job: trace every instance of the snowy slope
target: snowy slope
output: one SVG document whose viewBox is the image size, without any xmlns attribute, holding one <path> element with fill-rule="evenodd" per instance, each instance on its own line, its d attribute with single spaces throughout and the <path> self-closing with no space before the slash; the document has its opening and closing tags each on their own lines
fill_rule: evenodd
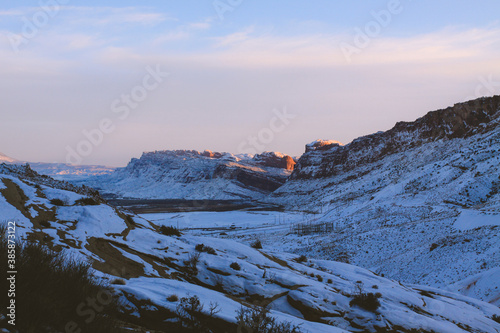
<svg viewBox="0 0 500 333">
<path fill-rule="evenodd" d="M 44 163 L 38 162 L 36 163 L 30 163 L 30 167 L 34 170 L 41 174 L 49 176 L 55 179 L 67 181 L 71 181 L 76 182 L 81 181 L 93 176 L 98 176 L 112 173 L 116 168 L 98 165 L 74 165 L 63 163 Z"/>
<path fill-rule="evenodd" d="M 105 192 L 124 197 L 135 198 L 170 199 L 260 199 L 283 184 L 291 172 L 295 163 L 291 157 L 278 153 L 269 152 L 253 156 L 237 156 L 227 153 L 215 153 L 208 151 L 203 152 L 180 150 L 176 151 L 160 151 L 145 153 L 138 159 L 133 158 L 127 167 L 118 169 L 114 173 L 100 177 L 89 179 L 86 183 Z"/>
<path fill-rule="evenodd" d="M 491 98 L 484 98 L 430 113 L 413 123 L 398 123 L 393 129 L 357 139 L 345 146 L 333 144 L 323 149 L 310 149 L 299 160 L 290 180 L 271 195 L 271 201 L 286 206 L 290 209 L 305 210 L 316 212 L 313 223 L 332 222 L 335 226 L 335 232 L 328 234 L 313 234 L 302 237 L 280 233 L 266 235 L 271 243 L 278 238 L 289 251 L 317 256 L 321 258 L 348 261 L 401 281 L 430 285 L 442 288 L 454 284 L 454 290 L 500 305 L 500 295 L 498 270 L 493 269 L 500 266 L 500 118 L 500 96 Z M 487 285 L 469 293 L 460 286 L 470 277 L 483 274 L 491 278 L 480 279 Z"/>
<path fill-rule="evenodd" d="M 125 285 L 112 285 L 124 301 L 124 311 L 132 317 L 149 318 L 142 325 L 165 324 L 164 320 L 175 311 L 178 301 L 166 299 L 174 294 L 180 297 L 196 294 L 203 303 L 217 302 L 222 310 L 215 316 L 228 322 L 235 322 L 236 310 L 252 303 L 270 306 L 272 315 L 281 320 L 286 320 L 301 325 L 302 332 L 374 332 L 378 331 L 407 332 L 420 330 L 439 332 L 500 332 L 500 324 L 493 320 L 493 316 L 500 316 L 500 309 L 490 304 L 450 292 L 427 287 L 406 285 L 379 276 L 365 269 L 343 263 L 320 260 L 297 260 L 297 256 L 254 249 L 235 241 L 185 234 L 179 237 L 165 236 L 159 233 L 156 225 L 140 217 L 128 215 L 105 204 L 87 206 L 77 204 L 82 195 L 61 188 L 63 183 L 53 182 L 22 169 L 12 169 L 4 165 L 0 171 L 0 221 L 16 220 L 18 237 L 42 240 L 56 250 L 64 249 L 77 258 L 92 258 L 98 276 L 108 279 L 118 276 L 126 279 Z M 351 304 L 357 290 L 379 294 L 380 307 L 372 312 Z M 214 249 L 216 254 L 202 253 L 195 271 L 189 270 L 186 262 L 195 251 L 195 246 L 202 243 Z M 53 206 L 49 200 L 54 198 L 66 199 L 65 206 Z M 239 271 L 229 266 L 234 261 L 242 267 Z M 154 317 L 157 312 L 163 315 Z"/>
<path fill-rule="evenodd" d="M 0 163 L 16 164 L 21 165 L 29 163 L 31 168 L 40 174 L 49 176 L 55 179 L 70 181 L 76 181 L 85 179 L 89 177 L 107 174 L 113 172 L 116 168 L 97 165 L 74 165 L 63 163 L 47 163 L 39 162 L 33 163 L 12 158 L 0 153 Z"/>
<path fill-rule="evenodd" d="M 481 299 L 481 298 L 485 301 L 496 305 L 500 305 L 500 267 L 494 267 L 455 283 L 445 289 L 471 297 Z"/>
</svg>

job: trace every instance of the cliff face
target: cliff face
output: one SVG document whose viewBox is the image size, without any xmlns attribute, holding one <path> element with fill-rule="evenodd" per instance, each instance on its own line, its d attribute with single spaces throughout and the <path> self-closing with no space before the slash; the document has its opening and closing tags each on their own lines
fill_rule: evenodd
<svg viewBox="0 0 500 333">
<path fill-rule="evenodd" d="M 270 167 L 288 170 L 289 171 L 293 171 L 296 163 L 294 159 L 290 156 L 277 152 L 263 152 L 265 153 L 255 155 L 253 159 L 252 159 L 254 163 L 261 166 Z"/>
<path fill-rule="evenodd" d="M 457 138 L 466 138 L 475 134 L 487 132 L 493 129 L 493 120 L 499 117 L 500 101 L 500 95 L 489 98 L 483 98 L 459 104 L 444 109 L 431 112 L 413 122 L 399 122 L 390 130 L 361 137 L 344 146 L 334 142 L 320 140 L 306 146 L 306 153 L 299 159 L 290 179 L 305 179 L 329 177 L 344 172 L 352 170 L 358 166 L 376 161 L 386 156 L 420 146 L 426 143 Z"/>
<path fill-rule="evenodd" d="M 400 122 L 388 131 L 361 137 L 344 146 L 334 142 L 320 141 L 307 145 L 307 150 L 299 160 L 289 180 L 270 195 L 269 200 L 290 209 L 315 212 L 307 223 L 330 223 L 336 227 L 334 232 L 322 234 L 312 233 L 303 244 L 297 244 L 297 237 L 270 235 L 290 246 L 290 250 L 310 256 L 351 262 L 397 280 L 415 284 L 444 287 L 497 304 L 500 298 L 498 280 L 491 279 L 500 262 L 500 98 L 496 97 L 484 98 L 429 113 L 413 122 Z"/>
<path fill-rule="evenodd" d="M 271 194 L 270 200 L 283 205 L 306 209 L 315 210 L 322 206 L 339 208 L 348 204 L 360 205 L 364 207 L 398 203 L 409 200 L 409 205 L 419 206 L 424 202 L 428 205 L 452 204 L 467 208 L 482 204 L 494 205 L 499 196 L 500 182 L 498 173 L 500 162 L 500 97 L 496 96 L 458 104 L 445 109 L 431 112 L 413 122 L 399 122 L 392 129 L 359 138 L 344 146 L 338 143 L 319 140 L 306 146 L 306 152 L 300 157 L 289 180 Z"/>
<path fill-rule="evenodd" d="M 290 175 L 295 162 L 290 156 L 275 152 L 267 152 L 253 156 L 238 156 L 228 153 L 223 153 L 208 151 L 200 152 L 193 150 L 164 151 L 146 152 L 138 159 L 134 158 L 125 168 L 120 169 L 109 175 L 98 177 L 91 181 L 92 185 L 104 191 L 122 196 L 138 198 L 193 199 L 236 199 L 240 198 L 259 199 L 275 190 L 285 182 Z"/>
</svg>

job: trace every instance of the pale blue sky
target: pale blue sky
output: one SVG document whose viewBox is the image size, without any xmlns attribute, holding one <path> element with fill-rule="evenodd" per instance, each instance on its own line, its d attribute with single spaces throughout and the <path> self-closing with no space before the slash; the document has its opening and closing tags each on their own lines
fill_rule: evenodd
<svg viewBox="0 0 500 333">
<path fill-rule="evenodd" d="M 426 112 L 479 96 L 500 94 L 500 3 L 496 1 L 264 1 L 260 0 L 182 1 L 93 1 L 43 0 L 39 3 L 32 1 L 4 1 L 0 6 L 0 151 L 15 158 L 33 161 L 66 162 L 69 150 L 77 152 L 79 164 L 125 165 L 131 157 L 138 157 L 144 151 L 167 149 L 205 149 L 243 153 L 255 150 L 274 150 L 300 156 L 305 144 L 316 139 L 332 139 L 347 143 L 356 137 L 392 127 L 399 120 L 414 120 Z M 122 96 L 147 91 L 146 95 L 128 105 L 122 100 Z M 285 111 L 293 116 L 282 124 L 275 114 Z M 150 73 L 153 69 L 170 75 L 160 77 L 157 85 Z M 151 89 L 144 90 L 145 79 Z"/>
</svg>

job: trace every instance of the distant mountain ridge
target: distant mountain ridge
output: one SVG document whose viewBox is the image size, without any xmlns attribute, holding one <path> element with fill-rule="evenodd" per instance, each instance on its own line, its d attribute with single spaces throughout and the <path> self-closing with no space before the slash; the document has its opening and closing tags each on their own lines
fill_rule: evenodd
<svg viewBox="0 0 500 333">
<path fill-rule="evenodd" d="M 62 180 L 58 180 L 46 175 L 40 174 L 31 168 L 29 164 L 20 165 L 16 164 L 12 164 L 0 163 L 0 173 L 4 175 L 9 175 L 14 176 L 24 181 L 41 185 L 47 186 L 61 190 L 70 191 L 93 198 L 98 202 L 104 202 L 98 191 L 85 185 L 79 186 L 73 184 Z"/>
<path fill-rule="evenodd" d="M 111 193 L 119 196 L 133 198 L 174 199 L 261 199 L 284 183 L 291 173 L 295 164 L 294 158 L 277 152 L 267 152 L 253 156 L 247 155 L 239 156 L 228 153 L 205 151 L 201 152 L 193 150 L 165 150 L 165 151 L 144 152 L 140 158 L 133 158 L 125 168 L 120 168 L 111 174 L 88 179 L 88 183 L 106 193 Z"/>
<path fill-rule="evenodd" d="M 13 163 L 17 161 L 17 160 L 6 155 L 0 152 L 0 163 Z"/>
<path fill-rule="evenodd" d="M 73 165 L 65 163 L 48 163 L 38 162 L 36 163 L 30 163 L 31 168 L 41 174 L 47 175 L 56 179 L 68 181 L 81 181 L 89 177 L 108 174 L 112 172 L 117 168 L 99 165 Z"/>
<path fill-rule="evenodd" d="M 85 179 L 91 176 L 95 176 L 110 173 L 116 169 L 114 167 L 110 167 L 98 165 L 74 165 L 63 163 L 29 162 L 15 159 L 0 153 L 0 163 L 15 164 L 21 165 L 24 164 L 29 164 L 32 169 L 43 175 L 49 176 L 59 180 L 74 181 Z"/>
</svg>

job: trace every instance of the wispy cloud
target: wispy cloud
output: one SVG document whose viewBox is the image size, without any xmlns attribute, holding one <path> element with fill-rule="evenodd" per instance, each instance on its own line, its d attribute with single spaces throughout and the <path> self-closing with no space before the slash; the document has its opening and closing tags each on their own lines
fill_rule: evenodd
<svg viewBox="0 0 500 333">
<path fill-rule="evenodd" d="M 235 32 L 215 37 L 206 32 L 211 29 L 213 23 L 210 19 L 194 22 L 181 23 L 170 28 L 166 27 L 164 32 L 157 31 L 149 36 L 149 40 L 130 42 L 127 33 L 107 34 L 106 30 L 89 31 L 83 27 L 94 24 L 115 24 L 120 26 L 120 22 L 127 22 L 131 24 L 151 24 L 168 20 L 176 21 L 164 14 L 149 12 L 145 9 L 132 7 L 121 8 L 63 7 L 80 19 L 68 17 L 77 26 L 72 29 L 64 27 L 46 33 L 42 36 L 43 42 L 36 46 L 39 54 L 56 54 L 71 49 L 92 49 L 94 58 L 86 61 L 99 61 L 99 59 L 108 59 L 112 53 L 116 61 L 138 61 L 139 59 L 185 63 L 192 61 L 205 66 L 251 68 L 261 67 L 332 68 L 397 64 L 443 64 L 443 70 L 455 67 L 460 71 L 465 71 L 464 64 L 474 64 L 473 69 L 477 71 L 477 66 L 490 66 L 491 61 L 500 57 L 500 27 L 496 25 L 485 28 L 466 29 L 448 28 L 431 33 L 398 38 L 384 37 L 373 39 L 370 45 L 359 53 L 354 55 L 352 64 L 347 63 L 339 46 L 343 42 L 354 37 L 343 34 L 309 34 L 289 36 L 282 36 L 250 26 Z M 181 40 L 186 41 L 187 45 L 183 50 L 172 52 L 165 43 Z M 100 14 L 86 18 L 88 11 L 96 11 Z M 81 61 L 76 54 L 74 59 L 67 59 L 76 63 Z M 8 45 L 0 43 L 0 47 Z"/>
<path fill-rule="evenodd" d="M 220 47 L 233 46 L 239 43 L 241 43 L 247 41 L 252 38 L 251 35 L 254 31 L 254 27 L 248 27 L 244 29 L 244 30 L 229 34 L 229 35 L 213 38 L 216 42 L 214 47 Z"/>
<path fill-rule="evenodd" d="M 199 32 L 209 30 L 212 26 L 213 19 L 209 18 L 202 21 L 189 23 L 180 25 L 161 34 L 154 39 L 153 42 L 154 45 L 160 45 L 164 43 L 173 41 L 186 40 L 191 38 L 195 36 Z"/>
<path fill-rule="evenodd" d="M 8 10 L 0 11 L 0 16 L 20 16 L 24 14 L 24 12 L 16 9 L 17 10 Z"/>
<path fill-rule="evenodd" d="M 210 29 L 212 25 L 212 19 L 205 19 L 205 20 L 200 22 L 196 22 L 190 23 L 186 25 L 186 29 L 189 30 L 193 31 L 206 30 Z"/>
<path fill-rule="evenodd" d="M 284 66 L 313 67 L 324 66 L 328 67 L 346 66 L 347 64 L 339 47 L 339 43 L 353 37 L 342 35 L 328 35 L 322 34 L 295 36 L 277 36 L 267 33 L 258 35 L 252 26 L 238 32 L 215 38 L 213 45 L 216 51 L 202 55 L 210 59 L 220 58 L 224 60 L 224 65 L 259 66 Z M 411 64 L 441 62 L 452 60 L 470 61 L 500 56 L 500 27 L 464 30 L 449 28 L 433 33 L 402 38 L 382 37 L 372 41 L 371 45 L 354 56 L 354 65 L 369 65 L 406 63 Z"/>
<path fill-rule="evenodd" d="M 169 31 L 159 36 L 154 40 L 154 44 L 157 45 L 162 44 L 166 42 L 185 40 L 189 39 L 192 35 L 193 34 L 187 31 Z"/>
<path fill-rule="evenodd" d="M 127 23 L 145 25 L 153 25 L 168 21 L 176 21 L 177 19 L 162 13 L 155 12 L 138 7 L 123 7 L 119 8 L 113 7 L 86 7 L 69 6 L 60 8 L 70 16 L 73 23 L 78 24 L 86 23 L 96 25 L 110 25 Z"/>
<path fill-rule="evenodd" d="M 107 25 L 129 23 L 129 24 L 152 25 L 158 24 L 167 21 L 176 21 L 177 19 L 162 13 L 155 12 L 146 8 L 138 7 L 104 7 L 74 6 L 47 5 L 38 7 L 21 7 L 14 9 L 0 11 L 0 16 L 9 16 L 13 17 L 22 16 L 26 16 L 29 20 L 32 14 L 36 12 L 50 11 L 51 16 L 55 13 L 64 13 L 63 18 L 66 18 L 65 23 L 78 24 Z"/>
</svg>

